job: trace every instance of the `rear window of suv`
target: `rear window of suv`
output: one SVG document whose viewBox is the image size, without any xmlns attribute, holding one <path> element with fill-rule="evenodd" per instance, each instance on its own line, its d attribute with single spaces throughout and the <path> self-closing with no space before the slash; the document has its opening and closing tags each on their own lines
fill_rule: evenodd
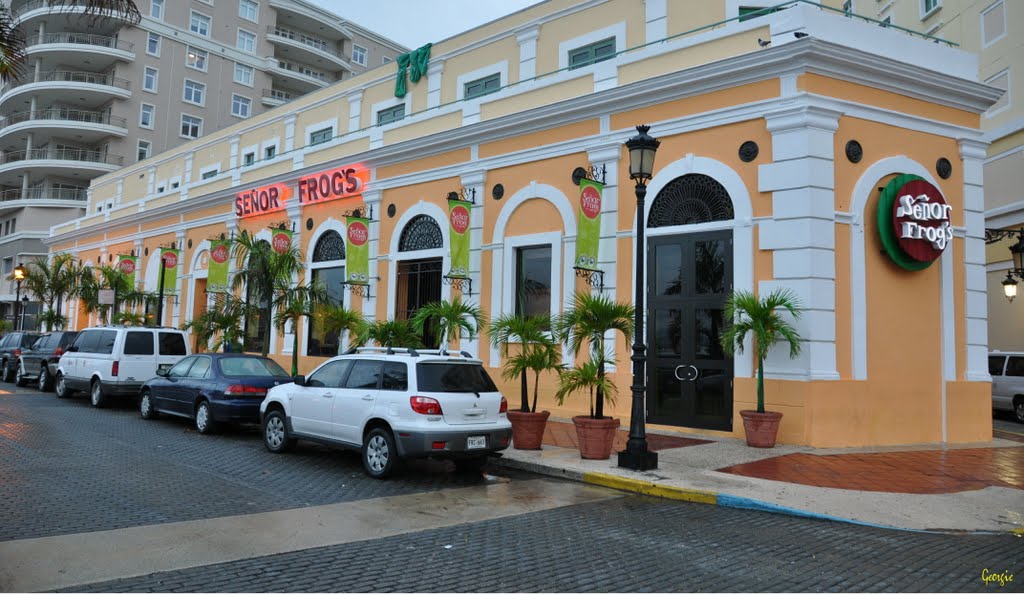
<svg viewBox="0 0 1024 595">
<path fill-rule="evenodd" d="M 154 344 L 152 332 L 146 331 L 127 331 L 126 336 L 124 350 L 124 355 L 154 355 Z"/>
<path fill-rule="evenodd" d="M 417 389 L 426 392 L 449 392 L 454 393 L 477 392 L 497 392 L 497 388 L 484 369 L 480 364 L 437 362 L 417 363 Z"/>
<path fill-rule="evenodd" d="M 185 342 L 183 334 L 178 333 L 159 332 L 159 346 L 160 355 L 187 355 Z"/>
</svg>

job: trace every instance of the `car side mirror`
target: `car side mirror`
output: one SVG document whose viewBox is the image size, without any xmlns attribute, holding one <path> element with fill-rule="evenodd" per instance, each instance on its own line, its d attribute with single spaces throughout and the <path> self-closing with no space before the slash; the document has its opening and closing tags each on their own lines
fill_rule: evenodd
<svg viewBox="0 0 1024 595">
<path fill-rule="evenodd" d="M 156 375 L 162 377 L 166 377 L 169 370 L 161 368 L 156 370 Z"/>
<path fill-rule="evenodd" d="M 71 345 L 73 346 L 68 347 L 66 351 L 67 352 L 75 352 L 79 351 L 79 347 L 75 345 Z"/>
<path fill-rule="evenodd" d="M 306 380 L 304 375 L 297 375 L 293 377 L 293 383 L 298 386 L 306 386 Z"/>
</svg>

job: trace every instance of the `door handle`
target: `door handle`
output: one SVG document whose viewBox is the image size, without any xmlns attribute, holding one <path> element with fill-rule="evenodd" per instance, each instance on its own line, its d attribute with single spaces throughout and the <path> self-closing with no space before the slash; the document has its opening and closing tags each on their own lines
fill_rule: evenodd
<svg viewBox="0 0 1024 595">
<path fill-rule="evenodd" d="M 689 378 L 685 378 L 680 376 L 680 372 L 679 374 L 680 369 L 684 369 L 688 366 L 684 365 L 678 365 L 674 370 L 674 375 L 677 380 L 681 381 L 685 381 L 689 380 Z"/>
<path fill-rule="evenodd" d="M 693 374 L 692 378 L 689 379 L 693 381 L 694 381 L 700 378 L 700 371 L 695 366 L 691 364 L 689 367 L 693 369 Z"/>
<path fill-rule="evenodd" d="M 332 393 L 324 393 L 322 396 L 325 398 L 334 398 L 335 395 Z"/>
<path fill-rule="evenodd" d="M 375 398 L 371 395 L 364 395 L 360 398 L 365 401 L 371 401 Z"/>
</svg>

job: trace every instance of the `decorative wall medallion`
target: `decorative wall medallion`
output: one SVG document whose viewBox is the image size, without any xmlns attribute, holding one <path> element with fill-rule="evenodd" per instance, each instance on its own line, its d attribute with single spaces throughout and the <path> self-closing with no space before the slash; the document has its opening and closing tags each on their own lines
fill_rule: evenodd
<svg viewBox="0 0 1024 595">
<path fill-rule="evenodd" d="M 492 196 L 494 200 L 501 200 L 504 194 L 504 189 L 503 185 L 499 183 L 495 185 L 492 189 Z"/>
<path fill-rule="evenodd" d="M 952 164 L 947 158 L 943 157 L 937 160 L 936 165 L 936 171 L 940 178 L 947 179 L 951 176 L 952 172 Z"/>
<path fill-rule="evenodd" d="M 396 204 L 392 203 L 388 205 L 387 212 L 389 218 L 393 218 L 396 215 L 397 211 Z"/>
<path fill-rule="evenodd" d="M 187 245 L 188 249 L 191 249 L 193 246 L 193 240 L 191 239 L 189 239 Z"/>
<path fill-rule="evenodd" d="M 855 140 L 851 140 L 846 143 L 845 149 L 845 153 L 848 159 L 852 163 L 859 163 L 863 156 L 863 150 L 861 144 Z"/>
<path fill-rule="evenodd" d="M 307 218 L 305 225 L 307 230 L 312 230 L 314 224 L 312 218 Z"/>
<path fill-rule="evenodd" d="M 149 255 L 149 251 L 148 247 L 146 247 L 144 253 L 145 251 L 145 256 L 147 256 Z"/>
<path fill-rule="evenodd" d="M 750 162 L 757 158 L 759 152 L 759 148 L 756 142 L 749 140 L 741 144 L 738 152 L 740 159 L 744 162 Z"/>
</svg>

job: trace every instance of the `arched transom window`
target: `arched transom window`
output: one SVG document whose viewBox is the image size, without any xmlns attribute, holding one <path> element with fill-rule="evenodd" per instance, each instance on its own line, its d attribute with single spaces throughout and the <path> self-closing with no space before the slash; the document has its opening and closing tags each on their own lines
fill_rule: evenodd
<svg viewBox="0 0 1024 595">
<path fill-rule="evenodd" d="M 432 217 L 425 215 L 418 215 L 411 220 L 402 231 L 399 242 L 399 251 L 403 252 L 443 248 L 443 236 L 440 228 Z"/>
<path fill-rule="evenodd" d="M 664 227 L 730 220 L 735 218 L 731 199 L 725 188 L 712 177 L 701 174 L 688 174 L 676 178 L 660 191 L 652 204 L 647 223 L 649 228 Z"/>
</svg>

